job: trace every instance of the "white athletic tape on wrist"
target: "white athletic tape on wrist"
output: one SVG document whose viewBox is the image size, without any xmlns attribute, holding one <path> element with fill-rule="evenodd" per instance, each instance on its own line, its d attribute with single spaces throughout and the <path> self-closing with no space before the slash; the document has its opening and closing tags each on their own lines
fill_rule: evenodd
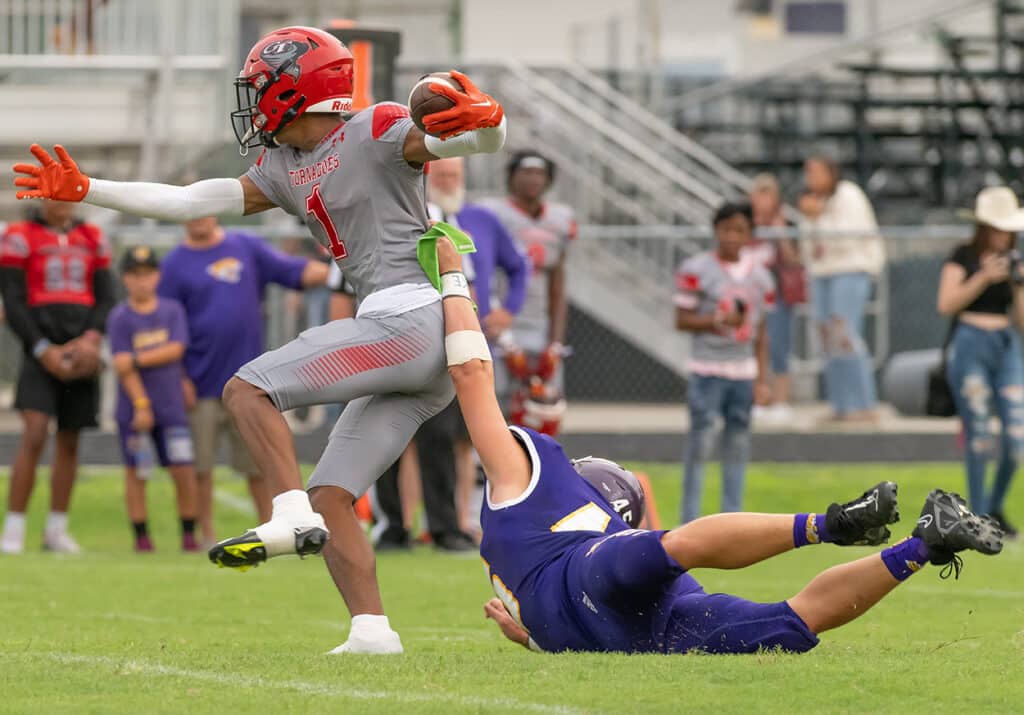
<svg viewBox="0 0 1024 715">
<path fill-rule="evenodd" d="M 471 300 L 468 281 L 462 272 L 452 271 L 441 275 L 442 291 L 441 289 L 442 298 L 446 298 L 452 296 L 464 297 Z"/>
<path fill-rule="evenodd" d="M 504 144 L 506 135 L 506 120 L 504 116 L 498 126 L 473 130 L 443 140 L 427 133 L 424 138 L 424 145 L 431 154 L 440 158 L 464 157 L 479 153 L 494 153 L 501 149 Z"/>
<path fill-rule="evenodd" d="M 485 337 L 479 330 L 460 330 L 447 335 L 445 339 L 445 346 L 447 358 L 447 364 L 451 366 L 460 365 L 475 359 L 488 362 L 492 360 L 489 347 Z"/>
</svg>

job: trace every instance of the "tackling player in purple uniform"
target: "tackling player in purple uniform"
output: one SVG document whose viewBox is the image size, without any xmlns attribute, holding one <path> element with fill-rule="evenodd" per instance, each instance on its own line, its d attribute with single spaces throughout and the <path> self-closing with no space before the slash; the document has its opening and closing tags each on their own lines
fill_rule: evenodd
<svg viewBox="0 0 1024 715">
<path fill-rule="evenodd" d="M 791 598 L 777 603 L 755 603 L 729 594 L 708 594 L 687 571 L 698 568 L 739 569 L 801 546 L 820 543 L 879 545 L 891 536 L 887 525 L 898 521 L 895 483 L 883 482 L 847 504 L 833 504 L 822 514 L 719 513 L 666 532 L 634 529 L 642 515 L 642 493 L 631 474 L 611 462 L 589 458 L 571 463 L 555 440 L 527 429 L 507 427 L 494 394 L 492 362 L 460 270 L 461 260 L 446 238 L 437 243 L 443 286 L 447 360 L 458 400 L 488 480 L 481 518 L 483 529 L 481 552 L 497 597 L 484 608 L 510 640 L 540 651 L 577 651 L 750 653 L 766 647 L 801 652 L 815 647 L 819 634 L 856 619 L 926 563 L 946 564 L 959 575 L 963 549 L 994 555 L 1002 549 L 1002 534 L 992 520 L 972 514 L 960 497 L 935 489 L 928 497 L 912 536 L 879 553 L 825 570 Z"/>
<path fill-rule="evenodd" d="M 416 257 L 417 240 L 428 229 L 422 166 L 433 159 L 498 151 L 505 141 L 503 108 L 458 71 L 450 73 L 462 92 L 443 82 L 431 82 L 430 89 L 451 99 L 454 107 L 422 118 L 428 134 L 415 127 L 405 106 L 382 102 L 352 116 L 353 57 L 345 46 L 331 34 L 309 27 L 289 27 L 270 33 L 251 48 L 236 82 L 239 109 L 231 114 L 242 151 L 261 145 L 265 149 L 244 177 L 204 180 L 184 187 L 91 179 L 81 172 L 63 147 L 56 146 L 57 162 L 38 144 L 30 148 L 40 165 L 16 164 L 18 198 L 47 198 L 90 203 L 163 220 L 185 221 L 211 215 L 243 216 L 278 206 L 306 220 L 314 236 L 329 250 L 360 299 L 358 316 L 304 331 L 297 339 L 244 365 L 225 387 L 224 401 L 274 496 L 272 519 L 240 536 L 220 543 L 210 551 L 211 560 L 223 566 L 246 568 L 278 555 L 319 553 L 322 549 L 331 574 L 353 617 L 349 639 L 333 652 L 396 653 L 403 649 L 383 612 L 372 550 L 355 515 L 354 503 L 400 454 L 420 424 L 450 403 L 453 393 L 444 365 L 442 312 L 438 292 L 429 282 Z M 280 411 L 305 405 L 348 403 L 308 484 L 309 496 L 303 489 L 291 433 Z"/>
</svg>

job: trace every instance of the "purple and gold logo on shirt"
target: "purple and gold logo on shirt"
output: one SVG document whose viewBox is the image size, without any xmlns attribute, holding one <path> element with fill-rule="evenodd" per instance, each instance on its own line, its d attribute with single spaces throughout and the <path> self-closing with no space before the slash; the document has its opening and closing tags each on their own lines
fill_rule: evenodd
<svg viewBox="0 0 1024 715">
<path fill-rule="evenodd" d="M 217 280 L 228 283 L 236 284 L 240 282 L 243 265 L 241 261 L 234 257 L 224 257 L 208 265 L 205 271 Z"/>
<path fill-rule="evenodd" d="M 165 344 L 169 341 L 169 331 L 165 328 L 157 328 L 150 330 L 146 330 L 135 332 L 132 336 L 132 346 L 135 351 L 143 350 Z"/>
</svg>

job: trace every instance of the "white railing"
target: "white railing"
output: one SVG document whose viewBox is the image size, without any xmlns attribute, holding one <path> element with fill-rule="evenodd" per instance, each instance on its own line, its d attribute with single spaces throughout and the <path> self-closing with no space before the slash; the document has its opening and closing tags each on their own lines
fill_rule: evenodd
<svg viewBox="0 0 1024 715">
<path fill-rule="evenodd" d="M 135 67 L 156 68 L 159 56 L 172 57 L 176 66 L 185 69 L 208 69 L 222 66 L 226 58 L 233 57 L 239 19 L 239 0 L 106 0 L 0 0 L 0 67 L 43 69 L 66 67 L 110 68 Z"/>
</svg>

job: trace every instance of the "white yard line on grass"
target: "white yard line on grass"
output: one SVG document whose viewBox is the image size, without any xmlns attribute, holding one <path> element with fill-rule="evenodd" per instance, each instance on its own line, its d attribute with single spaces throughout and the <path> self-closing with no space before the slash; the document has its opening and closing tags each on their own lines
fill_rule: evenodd
<svg viewBox="0 0 1024 715">
<path fill-rule="evenodd" d="M 513 710 L 562 715 L 572 715 L 585 712 L 575 707 L 532 703 L 510 698 L 499 698 L 443 693 L 417 693 L 397 691 L 373 690 L 298 680 L 275 680 L 257 677 L 238 672 L 217 672 L 193 669 L 186 669 L 138 659 L 119 659 L 103 656 L 92 656 L 50 652 L 36 653 L 30 652 L 0 652 L 0 657 L 16 660 L 34 656 L 46 658 L 62 664 L 84 664 L 116 668 L 122 674 L 134 674 L 185 678 L 238 688 L 289 690 L 305 694 L 362 700 L 374 700 L 408 704 L 421 703 L 451 703 L 455 705 L 483 709 L 505 708 Z"/>
</svg>

